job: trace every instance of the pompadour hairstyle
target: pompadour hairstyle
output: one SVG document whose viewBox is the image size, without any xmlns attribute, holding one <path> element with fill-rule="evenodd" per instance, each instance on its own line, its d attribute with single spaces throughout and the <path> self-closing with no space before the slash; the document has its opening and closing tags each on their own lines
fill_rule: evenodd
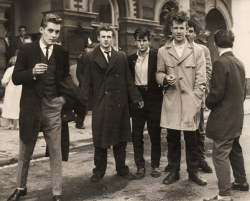
<svg viewBox="0 0 250 201">
<path fill-rule="evenodd" d="M 142 39 L 146 36 L 149 41 L 151 40 L 151 34 L 149 30 L 145 27 L 140 27 L 136 29 L 133 35 L 135 40 L 136 38 L 137 40 L 137 36 L 139 39 Z"/>
<path fill-rule="evenodd" d="M 115 36 L 115 32 L 113 28 L 108 25 L 102 25 L 98 27 L 97 32 L 97 36 L 100 36 L 100 32 L 103 31 L 112 31 L 112 36 Z"/>
<path fill-rule="evenodd" d="M 62 20 L 59 16 L 53 13 L 46 13 L 43 17 L 41 23 L 40 27 L 41 26 L 42 27 L 46 27 L 48 22 L 51 22 L 55 24 L 61 24 Z"/>
</svg>

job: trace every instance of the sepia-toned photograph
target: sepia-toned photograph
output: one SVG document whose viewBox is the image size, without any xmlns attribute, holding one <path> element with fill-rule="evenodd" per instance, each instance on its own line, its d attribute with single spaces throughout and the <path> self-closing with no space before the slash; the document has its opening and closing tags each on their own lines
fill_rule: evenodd
<svg viewBox="0 0 250 201">
<path fill-rule="evenodd" d="M 0 173 L 0 201 L 250 201 L 249 185 L 250 171 L 250 136 L 250 56 L 248 48 L 250 44 L 250 0 L 0 0 Z"/>
</svg>

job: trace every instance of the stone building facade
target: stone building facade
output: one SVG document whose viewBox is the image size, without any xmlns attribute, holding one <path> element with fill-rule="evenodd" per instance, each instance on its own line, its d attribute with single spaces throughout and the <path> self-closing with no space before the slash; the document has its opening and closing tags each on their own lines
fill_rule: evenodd
<svg viewBox="0 0 250 201">
<path fill-rule="evenodd" d="M 34 41 L 39 38 L 39 26 L 42 15 L 47 12 L 53 12 L 59 14 L 63 20 L 63 24 L 60 40 L 65 48 L 69 50 L 71 61 L 73 64 L 78 54 L 83 51 L 85 45 L 88 37 L 94 42 L 96 42 L 96 28 L 103 23 L 108 23 L 116 30 L 116 36 L 114 46 L 124 51 L 128 54 L 134 53 L 135 49 L 132 32 L 139 26 L 146 26 L 151 30 L 152 36 L 152 48 L 156 49 L 165 43 L 164 38 L 164 26 L 166 13 L 170 10 L 179 9 L 179 11 L 184 11 L 190 14 L 195 12 L 200 18 L 202 23 L 203 29 L 210 33 L 205 39 L 209 48 L 213 52 L 213 44 L 212 33 L 219 28 L 224 28 L 231 29 L 233 24 L 231 0 L 31 0 L 0 0 L 0 79 L 2 76 L 6 65 L 4 55 L 4 28 L 9 29 L 13 37 L 18 35 L 18 25 L 27 25 L 28 33 Z M 212 54 L 213 60 L 218 55 Z M 4 93 L 1 88 L 0 93 Z"/>
</svg>

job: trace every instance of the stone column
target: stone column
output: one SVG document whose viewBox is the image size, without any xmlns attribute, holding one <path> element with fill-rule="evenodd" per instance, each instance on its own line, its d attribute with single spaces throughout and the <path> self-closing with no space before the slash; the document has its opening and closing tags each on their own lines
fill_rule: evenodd
<svg viewBox="0 0 250 201">
<path fill-rule="evenodd" d="M 4 72 L 5 66 L 6 68 L 5 53 L 5 44 L 4 40 L 5 34 L 4 22 L 6 21 L 5 17 L 4 17 L 6 9 L 11 7 L 11 5 L 13 1 L 11 0 L 0 0 L 0 79 L 2 79 Z M 4 89 L 1 85 L 0 90 L 0 101 L 2 98 L 4 93 Z"/>
</svg>

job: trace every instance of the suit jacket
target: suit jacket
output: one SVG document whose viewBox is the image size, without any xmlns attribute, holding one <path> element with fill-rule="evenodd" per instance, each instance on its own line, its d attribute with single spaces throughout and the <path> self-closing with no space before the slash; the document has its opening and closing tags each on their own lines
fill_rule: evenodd
<svg viewBox="0 0 250 201">
<path fill-rule="evenodd" d="M 242 131 L 244 113 L 243 104 L 245 97 L 245 88 L 246 84 L 245 77 L 245 71 L 243 63 L 239 59 L 234 56 L 232 52 L 226 52 L 220 56 L 218 60 L 214 62 L 213 66 L 210 92 L 206 99 L 206 105 L 211 111 L 207 121 L 206 132 L 207 137 L 216 140 L 220 140 L 233 139 L 241 135 Z"/>
<path fill-rule="evenodd" d="M 24 44 L 20 38 L 20 36 L 16 36 L 13 41 L 12 46 L 12 56 L 17 56 L 19 48 L 23 46 Z"/>
<path fill-rule="evenodd" d="M 111 55 L 111 62 L 108 64 L 98 45 L 92 52 L 86 54 L 84 58 L 86 61 L 85 69 L 82 81 L 80 83 L 80 87 L 85 101 L 87 101 L 89 97 L 89 90 L 92 85 L 93 89 L 93 97 L 92 126 L 92 130 L 94 145 L 96 147 L 106 148 L 112 145 L 116 145 L 120 142 L 131 141 L 131 135 L 130 120 L 128 104 L 128 96 L 130 96 L 133 102 L 140 102 L 142 99 L 133 81 L 125 53 L 121 51 L 116 51 L 112 48 Z"/>
<path fill-rule="evenodd" d="M 157 69 L 157 52 L 151 50 L 149 51 L 148 66 L 148 78 L 147 89 L 146 94 L 142 95 L 145 107 L 147 111 L 147 115 L 149 115 L 151 119 L 152 118 L 159 121 L 160 123 L 160 118 L 162 102 L 162 88 L 156 81 L 155 73 Z M 136 53 L 129 56 L 128 57 L 128 61 L 132 75 L 132 76 L 135 81 L 135 66 L 138 56 Z M 139 110 L 137 105 L 133 104 L 130 100 L 130 112 L 132 117 Z"/>
<path fill-rule="evenodd" d="M 147 93 L 147 99 L 143 101 L 156 102 L 162 102 L 162 88 L 156 81 L 155 73 L 157 69 L 157 52 L 151 50 L 149 51 L 148 68 L 148 81 L 147 88 L 148 86 Z M 135 65 L 138 57 L 136 53 L 129 56 L 128 57 L 128 61 L 132 75 L 132 76 L 135 81 Z"/>
<path fill-rule="evenodd" d="M 43 88 L 44 86 L 42 82 L 42 75 L 36 76 L 36 81 L 33 78 L 32 70 L 36 63 L 41 63 L 41 50 L 38 41 L 32 43 L 23 45 L 19 50 L 16 64 L 14 70 L 12 78 L 15 85 L 23 84 L 22 93 L 20 103 L 20 137 L 22 141 L 26 144 L 30 142 L 35 141 L 40 130 L 41 108 L 41 104 Z M 69 74 L 69 57 L 68 52 L 64 50 L 61 46 L 55 45 L 53 51 L 54 51 L 56 67 L 56 85 L 58 96 L 64 95 L 65 89 L 63 93 L 62 92 L 64 88 L 63 85 L 67 85 L 67 83 L 71 83 L 70 79 L 72 80 Z"/>
</svg>

